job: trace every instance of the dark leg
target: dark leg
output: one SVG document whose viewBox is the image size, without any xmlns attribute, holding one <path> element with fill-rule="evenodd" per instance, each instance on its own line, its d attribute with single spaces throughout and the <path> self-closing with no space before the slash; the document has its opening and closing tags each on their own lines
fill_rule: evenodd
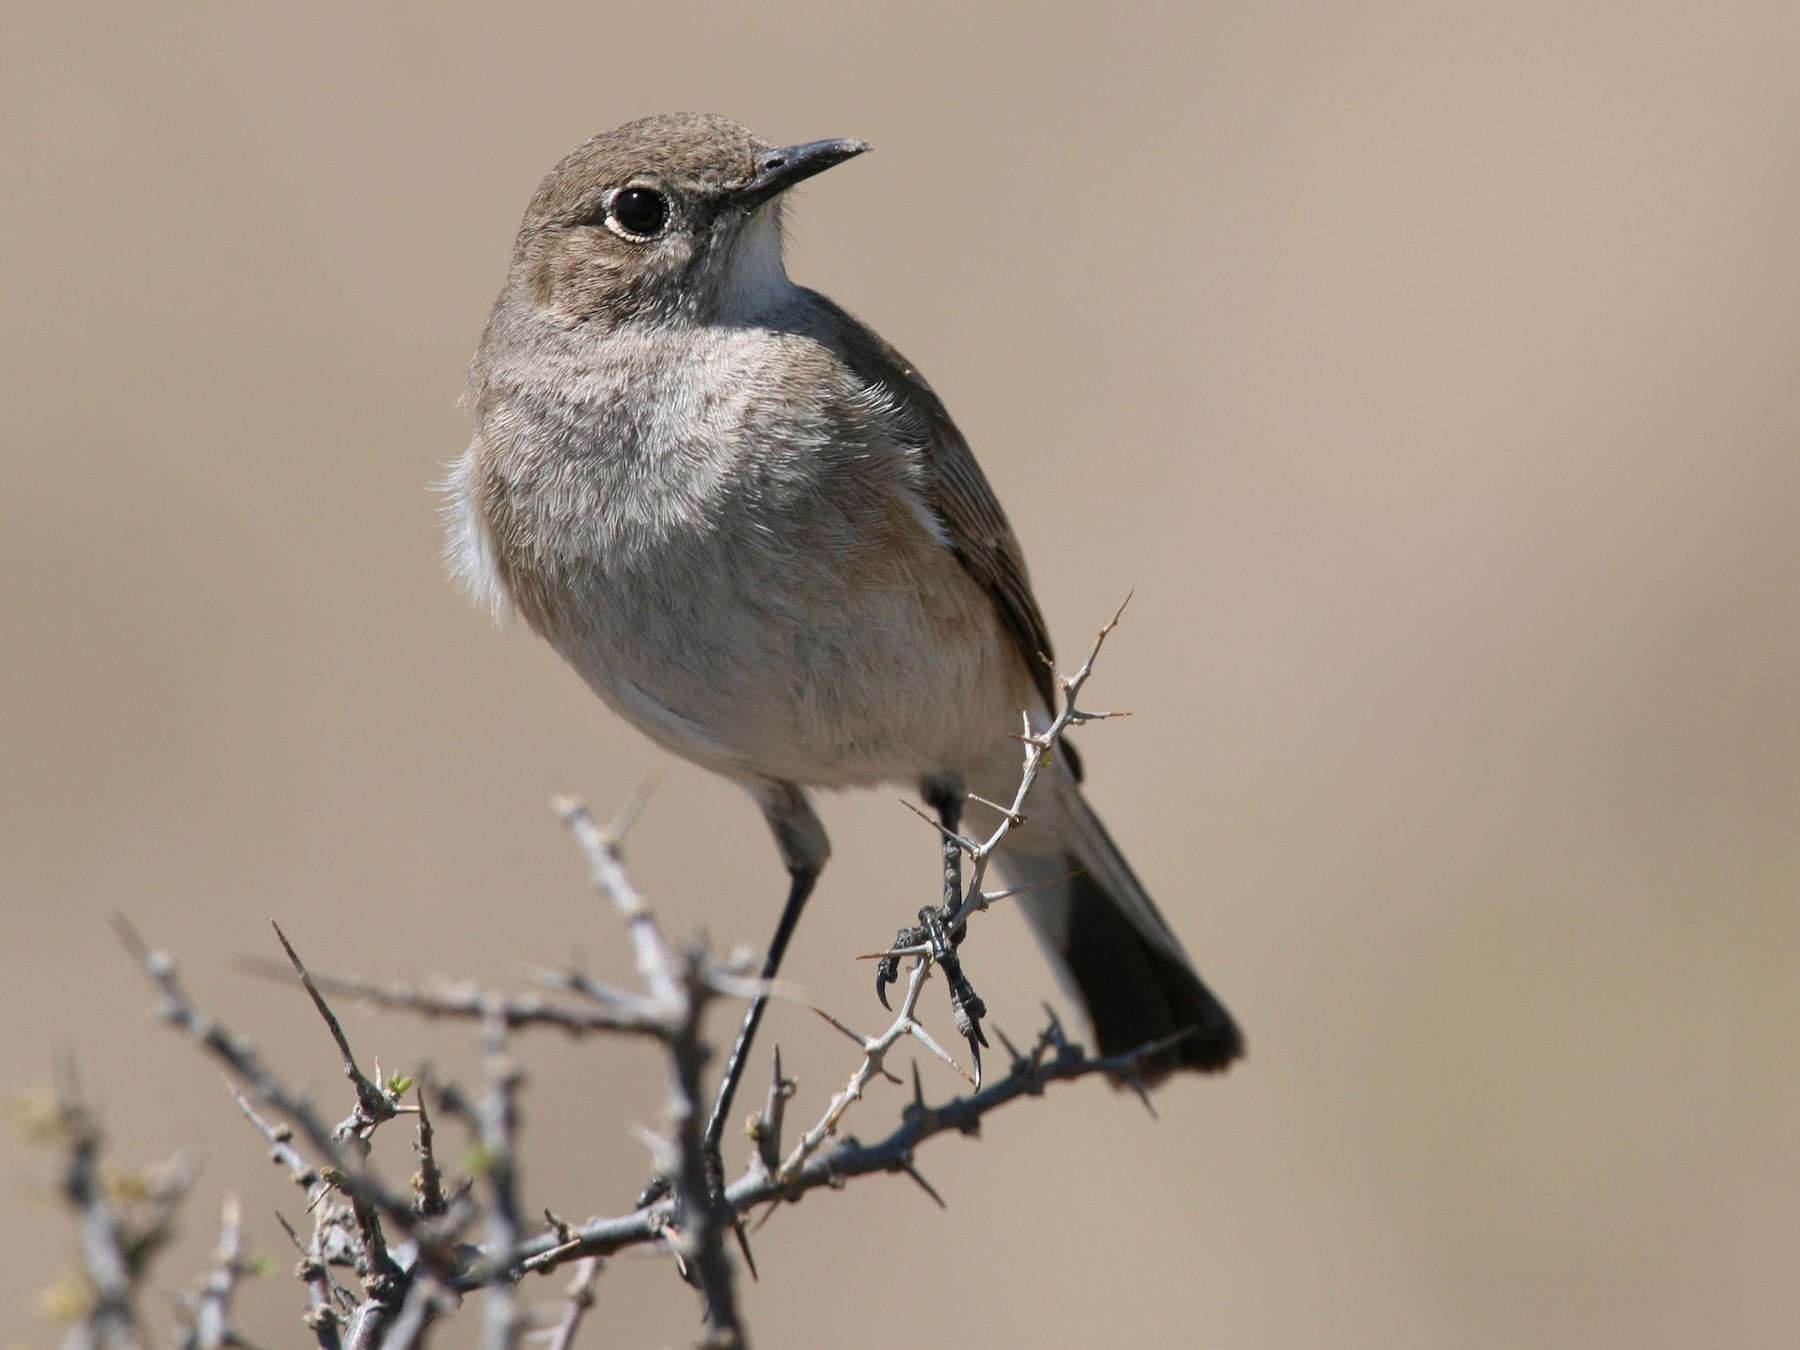
<svg viewBox="0 0 1800 1350">
<path fill-rule="evenodd" d="M 762 969 L 764 980 L 774 978 L 805 904 L 828 857 L 829 842 L 803 791 L 795 785 L 764 780 L 744 783 L 764 811 L 791 877 L 790 889 Z M 724 1127 L 757 1028 L 769 999 L 759 994 L 750 1004 L 728 1060 L 702 1140 L 702 1160 L 710 1193 L 703 1202 L 700 1197 L 686 1197 L 689 1202 L 709 1204 L 719 1222 L 732 1226 L 748 1263 L 751 1257 L 741 1222 L 726 1203 L 721 1144 Z M 670 1178 L 655 1176 L 637 1198 L 638 1209 L 656 1202 L 671 1192 Z"/>
<path fill-rule="evenodd" d="M 949 987 L 954 1026 L 970 1045 L 974 1081 L 978 1088 L 981 1078 L 980 1050 L 987 1045 L 980 1023 L 986 1012 L 984 1003 L 964 975 L 956 949 L 963 939 L 963 931 L 950 932 L 949 923 L 962 902 L 962 848 L 957 837 L 965 794 L 960 777 L 924 781 L 921 791 L 927 803 L 935 809 L 942 829 L 943 889 L 941 906 L 919 910 L 919 926 L 900 929 L 895 938 L 895 948 L 929 944 L 935 962 L 943 972 Z M 899 979 L 899 960 L 890 956 L 878 965 L 876 983 L 878 996 L 887 1007 L 886 987 Z"/>
<path fill-rule="evenodd" d="M 961 904 L 961 848 L 954 837 L 959 829 L 963 800 L 963 790 L 960 778 L 926 779 L 921 785 L 921 796 L 934 810 L 945 833 L 941 840 L 943 863 L 943 895 L 941 905 L 935 913 L 926 909 L 919 912 L 920 925 L 904 927 L 897 932 L 893 947 L 911 947 L 930 941 L 936 951 L 947 950 L 949 944 L 941 937 L 942 926 Z M 878 963 L 876 978 L 876 992 L 884 1008 L 888 1008 L 887 988 L 899 979 L 899 958 L 887 957 Z"/>
<path fill-rule="evenodd" d="M 954 837 L 959 831 L 965 791 L 959 782 L 928 782 L 923 785 L 924 800 L 937 814 L 940 825 L 946 833 L 941 840 L 944 873 L 942 911 L 946 917 L 954 913 L 961 903 L 961 870 L 962 848 Z"/>
<path fill-rule="evenodd" d="M 796 785 L 766 781 L 746 784 L 762 808 L 791 877 L 790 890 L 762 969 L 762 979 L 774 979 L 807 900 L 829 855 L 829 843 L 822 826 L 803 791 Z M 759 994 L 751 1002 L 726 1065 L 703 1141 L 714 1176 L 722 1181 L 720 1149 L 725 1123 L 755 1034 L 769 999 Z"/>
<path fill-rule="evenodd" d="M 727 1062 L 703 1140 L 709 1158 L 718 1160 L 724 1127 L 750 1047 L 768 1001 L 767 996 L 760 994 L 752 999 Z M 792 871 L 791 887 L 761 972 L 762 980 L 771 980 L 776 976 L 784 953 L 798 922 L 805 903 L 817 880 L 818 871 Z"/>
</svg>

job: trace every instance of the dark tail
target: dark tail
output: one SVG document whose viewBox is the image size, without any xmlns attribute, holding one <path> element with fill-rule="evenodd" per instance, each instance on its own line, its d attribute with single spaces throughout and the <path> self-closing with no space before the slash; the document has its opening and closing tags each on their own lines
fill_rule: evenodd
<svg viewBox="0 0 1800 1350">
<path fill-rule="evenodd" d="M 1183 1038 L 1146 1060 L 1142 1079 L 1151 1085 L 1177 1070 L 1219 1071 L 1244 1054 L 1245 1042 L 1235 1020 L 1207 986 L 1067 773 L 1047 773 L 1029 807 L 1029 823 L 1010 838 L 998 861 L 1016 884 L 1076 873 L 1019 896 L 1019 902 L 1066 984 L 1086 1009 L 1101 1056 L 1116 1055 L 1181 1032 Z"/>
<path fill-rule="evenodd" d="M 1242 1034 L 1228 1011 L 1210 991 L 1183 955 L 1171 954 L 1146 942 L 1113 899 L 1083 874 L 1064 884 L 1065 943 L 1054 949 L 1089 1016 L 1100 1055 L 1112 1056 L 1184 1031 L 1183 1039 L 1146 1060 L 1143 1078 L 1152 1084 L 1176 1070 L 1220 1071 L 1245 1052 Z"/>
</svg>

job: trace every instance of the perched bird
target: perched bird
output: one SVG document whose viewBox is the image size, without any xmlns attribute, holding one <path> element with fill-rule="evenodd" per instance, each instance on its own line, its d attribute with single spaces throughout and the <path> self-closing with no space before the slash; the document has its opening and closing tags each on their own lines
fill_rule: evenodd
<svg viewBox="0 0 1800 1350">
<path fill-rule="evenodd" d="M 762 808 L 793 881 L 765 970 L 771 976 L 830 849 L 805 789 L 914 783 L 951 827 L 967 793 L 1009 801 L 1018 783 L 1020 712 L 1047 721 L 1057 694 L 1045 660 L 1051 649 L 1016 537 L 969 447 L 932 389 L 901 354 L 832 301 L 789 280 L 782 258 L 782 195 L 796 184 L 869 148 L 859 140 L 829 140 L 776 148 L 724 116 L 679 114 L 648 118 L 594 136 L 550 171 L 529 203 L 467 383 L 475 435 L 451 476 L 450 555 L 454 572 L 485 607 L 519 613 L 612 709 L 665 748 L 742 785 Z M 1053 879 L 1017 899 L 1108 1055 L 1186 1031 L 1146 1064 L 1147 1082 L 1179 1069 L 1221 1070 L 1244 1050 L 1238 1026 L 1208 988 L 1082 795 L 1072 754 L 1055 755 L 997 862 L 1016 884 Z M 733 1057 L 740 1063 L 761 1004 L 756 1004 Z"/>
</svg>

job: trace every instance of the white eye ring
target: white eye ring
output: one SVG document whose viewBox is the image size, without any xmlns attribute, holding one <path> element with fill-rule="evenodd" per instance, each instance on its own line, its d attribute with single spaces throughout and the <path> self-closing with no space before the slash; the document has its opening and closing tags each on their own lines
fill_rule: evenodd
<svg viewBox="0 0 1800 1350">
<path fill-rule="evenodd" d="M 607 201 L 605 223 L 613 232 L 630 241 L 641 242 L 655 237 L 665 229 L 670 215 L 668 202 L 663 193 L 650 186 L 634 185 L 619 189 Z"/>
</svg>

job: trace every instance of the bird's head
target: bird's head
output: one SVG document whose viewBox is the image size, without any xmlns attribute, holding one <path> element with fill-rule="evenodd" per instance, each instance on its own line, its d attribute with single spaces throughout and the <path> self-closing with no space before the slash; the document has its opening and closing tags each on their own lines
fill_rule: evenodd
<svg viewBox="0 0 1800 1350">
<path fill-rule="evenodd" d="M 794 185 L 869 148 L 864 141 L 840 138 L 775 148 L 732 119 L 710 114 L 672 114 L 643 119 L 597 135 L 568 155 L 541 183 L 526 212 L 516 242 L 508 283 L 515 297 L 563 325 L 596 323 L 607 330 L 635 322 L 715 321 L 737 315 L 752 317 L 791 287 L 781 261 L 781 196 Z"/>
</svg>

